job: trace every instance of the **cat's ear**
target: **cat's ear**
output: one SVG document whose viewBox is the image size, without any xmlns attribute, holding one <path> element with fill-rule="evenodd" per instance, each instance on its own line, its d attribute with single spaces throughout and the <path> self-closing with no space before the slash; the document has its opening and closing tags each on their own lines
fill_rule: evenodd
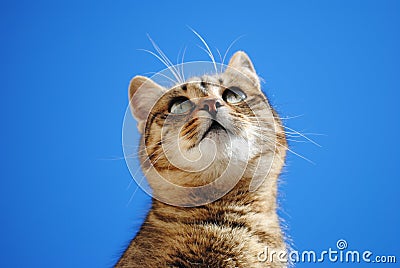
<svg viewBox="0 0 400 268">
<path fill-rule="evenodd" d="M 255 73 L 255 70 L 253 64 L 250 59 L 248 55 L 245 52 L 241 51 L 237 51 L 231 58 L 229 62 L 228 66 L 232 67 L 238 70 L 247 71 Z"/>
<path fill-rule="evenodd" d="M 259 83 L 259 79 L 257 75 L 253 64 L 249 57 L 245 52 L 241 51 L 237 51 L 231 58 L 228 65 L 228 71 L 230 67 L 244 74 L 253 80 L 255 81 L 253 82 Z"/>
<path fill-rule="evenodd" d="M 152 108 L 164 92 L 164 88 L 156 83 L 152 80 L 146 77 L 142 76 L 135 76 L 131 81 L 129 87 L 129 93 L 130 107 L 133 115 L 138 122 L 138 129 L 140 133 L 144 132 L 145 123 Z"/>
</svg>

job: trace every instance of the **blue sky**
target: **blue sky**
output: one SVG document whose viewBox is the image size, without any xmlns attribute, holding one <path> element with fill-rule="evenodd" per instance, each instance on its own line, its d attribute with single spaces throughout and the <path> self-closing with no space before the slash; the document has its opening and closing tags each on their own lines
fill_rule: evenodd
<svg viewBox="0 0 400 268">
<path fill-rule="evenodd" d="M 113 264 L 140 224 L 149 207 L 150 198 L 133 184 L 128 188 L 131 178 L 123 158 L 121 139 L 123 117 L 127 106 L 127 87 L 131 76 L 160 71 L 164 67 L 153 57 L 137 49 L 151 49 L 147 32 L 172 59 L 176 58 L 180 50 L 187 46 L 186 61 L 208 60 L 207 55 L 196 46 L 201 43 L 187 26 L 194 28 L 203 35 L 213 49 L 224 51 L 235 38 L 244 35 L 234 46 L 229 56 L 236 50 L 244 50 L 250 55 L 260 76 L 265 79 L 264 90 L 282 116 L 300 116 L 286 121 L 287 126 L 300 131 L 324 134 L 310 136 L 323 147 L 307 143 L 292 143 L 291 148 L 316 163 L 312 164 L 290 153 L 280 187 L 280 212 L 288 227 L 287 233 L 293 241 L 295 249 L 320 251 L 335 247 L 337 239 L 346 239 L 351 250 L 371 250 L 378 255 L 395 255 L 400 262 L 399 229 L 399 144 L 397 140 L 400 127 L 399 113 L 400 29 L 400 5 L 398 1 L 262 1 L 225 1 L 178 2 L 90 1 L 2 1 L 0 5 L 1 65 L 0 116 L 1 120 L 0 211 L 0 267 L 55 267 L 99 267 L 108 267 Z M 299 264 L 295 267 L 322 266 L 362 267 L 363 264 L 325 264 Z M 389 264 L 380 267 L 396 267 Z"/>
</svg>

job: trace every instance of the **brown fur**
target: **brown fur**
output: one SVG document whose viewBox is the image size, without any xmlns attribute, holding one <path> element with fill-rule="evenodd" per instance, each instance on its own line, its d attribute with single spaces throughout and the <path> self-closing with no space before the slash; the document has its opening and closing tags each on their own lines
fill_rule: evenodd
<svg viewBox="0 0 400 268">
<path fill-rule="evenodd" d="M 143 134 L 140 147 L 142 168 L 153 190 L 154 196 L 151 209 L 139 231 L 117 263 L 115 267 L 261 267 L 286 267 L 286 263 L 274 262 L 260 262 L 256 257 L 267 245 L 269 249 L 286 250 L 276 210 L 277 182 L 283 165 L 287 146 L 284 132 L 278 116 L 260 90 L 260 84 L 251 61 L 245 53 L 237 52 L 230 61 L 228 69 L 222 74 L 190 79 L 186 83 L 167 90 L 143 77 L 136 77 L 132 80 L 129 93 L 133 113 L 138 122 L 139 131 Z M 172 163 L 168 157 L 169 136 L 178 135 L 182 140 L 182 151 L 189 151 L 196 147 L 209 124 L 209 119 L 198 117 L 202 105 L 198 104 L 205 98 L 219 94 L 211 91 L 208 87 L 216 87 L 220 93 L 233 86 L 240 86 L 247 95 L 246 103 L 235 104 L 221 103 L 226 112 L 225 117 L 231 118 L 230 126 L 236 136 L 242 136 L 246 129 L 251 129 L 258 112 L 268 106 L 268 112 L 258 119 L 262 127 L 261 135 L 251 136 L 260 152 L 252 154 L 240 179 L 226 195 L 212 202 L 201 202 L 206 200 L 194 190 L 180 191 L 175 190 L 174 186 L 197 187 L 212 183 L 217 194 L 224 185 L 215 181 L 229 164 L 223 157 L 215 159 L 207 169 L 199 171 L 188 171 Z M 184 96 L 193 101 L 196 106 L 191 114 L 169 116 L 168 110 L 169 100 L 177 96 Z M 266 176 L 255 192 L 249 190 L 253 177 L 260 173 Z M 271 160 L 271 167 L 269 173 L 257 168 L 258 162 Z M 163 183 L 160 177 L 173 184 Z M 219 136 L 213 136 L 219 143 Z M 235 72 L 239 70 L 243 77 Z"/>
</svg>

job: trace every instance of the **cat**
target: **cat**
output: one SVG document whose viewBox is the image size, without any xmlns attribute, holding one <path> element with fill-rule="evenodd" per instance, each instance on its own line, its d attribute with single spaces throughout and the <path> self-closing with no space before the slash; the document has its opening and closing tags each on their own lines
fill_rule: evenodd
<svg viewBox="0 0 400 268">
<path fill-rule="evenodd" d="M 277 113 L 261 90 L 260 80 L 248 55 L 239 50 L 231 58 L 224 72 L 192 78 L 168 88 L 164 88 L 149 78 L 137 76 L 132 79 L 129 88 L 130 107 L 141 135 L 139 153 L 141 166 L 153 191 L 152 206 L 141 228 L 114 267 L 287 267 L 287 263 L 274 259 L 264 262 L 260 261 L 260 254 L 265 253 L 265 248 L 283 252 L 287 251 L 277 212 L 277 185 L 286 154 L 287 144 L 284 129 Z"/>
</svg>

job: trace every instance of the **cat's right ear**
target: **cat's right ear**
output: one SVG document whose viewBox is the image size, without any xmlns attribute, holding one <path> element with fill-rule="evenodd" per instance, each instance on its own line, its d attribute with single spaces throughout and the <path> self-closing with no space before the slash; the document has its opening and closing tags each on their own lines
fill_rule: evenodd
<svg viewBox="0 0 400 268">
<path fill-rule="evenodd" d="M 133 116 L 137 120 L 138 124 L 138 131 L 143 134 L 146 121 L 152 108 L 158 100 L 162 95 L 164 91 L 163 87 L 159 85 L 149 78 L 142 76 L 135 76 L 131 81 L 129 87 L 129 96 L 130 106 Z"/>
<path fill-rule="evenodd" d="M 241 73 L 245 75 L 253 81 L 255 86 L 259 88 L 260 87 L 260 83 L 259 78 L 254 68 L 254 66 L 248 55 L 245 52 L 241 51 L 237 51 L 231 58 L 228 65 L 227 72 L 233 72 L 234 76 L 237 71 Z"/>
</svg>

